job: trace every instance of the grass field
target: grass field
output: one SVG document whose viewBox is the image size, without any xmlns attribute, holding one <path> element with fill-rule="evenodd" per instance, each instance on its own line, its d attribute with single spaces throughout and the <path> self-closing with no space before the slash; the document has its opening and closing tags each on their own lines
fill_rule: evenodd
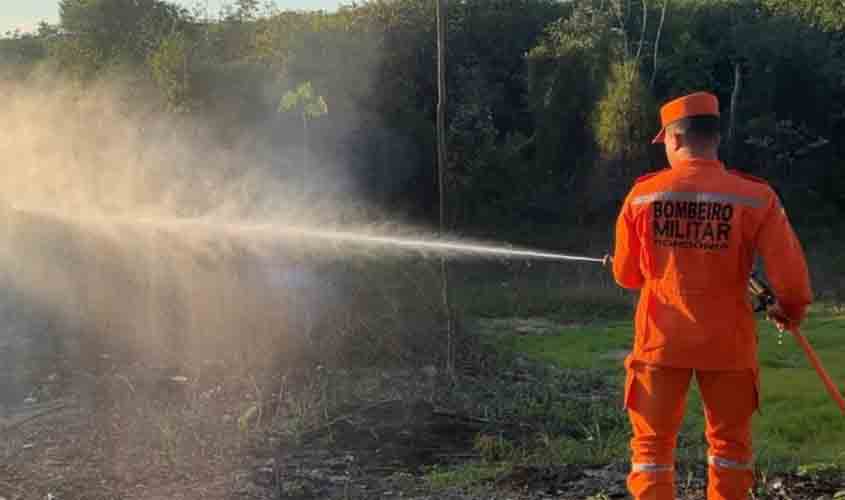
<svg viewBox="0 0 845 500">
<path fill-rule="evenodd" d="M 775 329 L 770 324 L 761 324 L 760 341 L 762 408 L 755 420 L 754 429 L 758 468 L 775 472 L 828 465 L 845 466 L 845 419 L 826 392 L 819 378 L 792 337 L 785 333 L 781 342 Z M 623 375 L 621 357 L 630 347 L 632 335 L 631 320 L 605 320 L 586 325 L 563 325 L 551 318 L 479 320 L 477 326 L 493 344 L 505 352 L 522 355 L 569 369 L 579 368 L 602 372 L 621 393 Z M 842 335 L 845 330 L 845 315 L 816 307 L 803 331 L 817 351 L 833 379 L 842 387 L 845 383 L 845 345 Z M 678 451 L 679 460 L 693 463 L 703 459 L 706 448 L 703 435 L 703 416 L 697 390 L 692 389 Z"/>
</svg>

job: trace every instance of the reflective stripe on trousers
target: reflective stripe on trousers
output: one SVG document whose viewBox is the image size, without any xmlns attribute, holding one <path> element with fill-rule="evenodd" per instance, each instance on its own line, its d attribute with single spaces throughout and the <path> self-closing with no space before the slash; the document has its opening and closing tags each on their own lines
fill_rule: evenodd
<svg viewBox="0 0 845 500">
<path fill-rule="evenodd" d="M 709 465 L 725 469 L 740 470 L 752 470 L 753 464 L 749 462 L 744 463 L 723 458 L 715 456 L 709 456 L 708 461 Z"/>
<path fill-rule="evenodd" d="M 672 465 L 668 465 L 645 463 L 633 463 L 632 465 L 631 472 L 649 472 L 653 473 L 662 472 L 670 472 L 674 470 L 674 468 Z"/>
</svg>

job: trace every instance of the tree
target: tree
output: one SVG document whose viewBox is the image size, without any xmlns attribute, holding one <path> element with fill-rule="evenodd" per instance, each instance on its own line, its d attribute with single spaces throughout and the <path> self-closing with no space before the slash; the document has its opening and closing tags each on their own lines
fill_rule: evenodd
<svg viewBox="0 0 845 500">
<path fill-rule="evenodd" d="M 148 58 L 148 62 L 153 78 L 160 89 L 164 94 L 171 109 L 175 111 L 187 111 L 191 106 L 191 74 L 190 61 L 192 49 L 192 44 L 183 32 L 175 32 L 162 40 L 159 46 Z"/>
<path fill-rule="evenodd" d="M 628 162 L 641 160 L 647 157 L 647 149 L 656 120 L 656 114 L 654 102 L 643 80 L 636 60 L 612 64 L 605 86 L 604 94 L 598 101 L 593 119 L 596 140 L 601 156 L 606 159 L 621 161 L 623 165 Z"/>
<path fill-rule="evenodd" d="M 587 2 L 579 3 L 571 15 L 550 24 L 539 44 L 529 52 L 530 105 L 535 117 L 534 144 L 537 152 L 535 169 L 538 174 L 554 171 L 558 181 L 572 187 L 579 164 L 590 161 L 595 149 L 594 137 L 588 124 L 604 85 L 610 61 L 621 59 L 620 37 L 612 28 L 612 19 L 609 13 Z"/>
<path fill-rule="evenodd" d="M 150 54 L 157 49 L 165 37 L 185 27 L 187 15 L 185 10 L 162 0 L 61 0 L 59 4 L 60 24 L 63 36 L 58 43 L 57 52 L 68 64 L 84 66 L 82 73 L 95 72 L 106 66 L 115 64 L 134 66 L 141 66 Z"/>
<path fill-rule="evenodd" d="M 241 22 L 257 19 L 260 5 L 260 0 L 236 0 L 236 15 Z"/>
<path fill-rule="evenodd" d="M 43 22 L 39 26 L 37 33 L 33 34 L 22 33 L 17 31 L 9 34 L 6 38 L 0 37 L 0 64 L 10 76 L 18 77 L 29 72 L 38 63 L 44 60 L 48 53 L 47 48 L 47 42 L 55 33 L 55 27 Z"/>
<path fill-rule="evenodd" d="M 811 25 L 829 31 L 843 31 L 845 27 L 845 2 L 829 0 L 762 0 L 763 4 L 778 14 L 796 16 Z"/>
<path fill-rule="evenodd" d="M 324 115 L 328 114 L 328 107 L 323 97 L 315 94 L 311 82 L 306 82 L 301 84 L 295 89 L 284 94 L 279 105 L 279 110 L 283 112 L 296 112 L 300 114 L 303 126 L 303 164 L 302 168 L 303 172 L 307 172 L 309 165 L 309 142 L 308 127 L 309 121 Z"/>
</svg>

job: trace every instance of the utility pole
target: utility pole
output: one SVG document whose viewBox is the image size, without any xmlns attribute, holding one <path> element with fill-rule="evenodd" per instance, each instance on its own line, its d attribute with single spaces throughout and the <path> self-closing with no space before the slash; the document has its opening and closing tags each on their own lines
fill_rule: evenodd
<svg viewBox="0 0 845 500">
<path fill-rule="evenodd" d="M 446 221 L 445 172 L 447 165 L 446 130 L 447 89 L 446 84 L 446 40 L 447 0 L 436 0 L 437 30 L 437 60 L 438 82 L 437 129 L 437 147 L 439 210 L 439 232 L 442 237 L 446 231 Z M 443 306 L 446 317 L 447 339 L 447 350 L 446 369 L 449 376 L 454 377 L 454 341 L 452 315 L 449 299 L 448 272 L 447 260 L 444 254 L 441 258 L 441 287 Z"/>
</svg>

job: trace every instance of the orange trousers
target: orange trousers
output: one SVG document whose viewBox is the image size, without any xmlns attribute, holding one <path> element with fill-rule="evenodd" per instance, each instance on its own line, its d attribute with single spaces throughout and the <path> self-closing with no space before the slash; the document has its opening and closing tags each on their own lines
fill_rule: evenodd
<svg viewBox="0 0 845 500">
<path fill-rule="evenodd" d="M 694 371 L 704 404 L 708 449 L 708 500 L 746 500 L 753 483 L 751 428 L 752 417 L 759 404 L 757 372 L 753 370 L 737 371 L 711 371 L 664 367 L 629 361 L 626 361 L 627 374 L 625 401 L 632 427 L 632 466 L 627 483 L 630 492 L 636 500 L 675 500 L 674 452 L 678 433 L 685 411 L 686 397 Z"/>
</svg>

